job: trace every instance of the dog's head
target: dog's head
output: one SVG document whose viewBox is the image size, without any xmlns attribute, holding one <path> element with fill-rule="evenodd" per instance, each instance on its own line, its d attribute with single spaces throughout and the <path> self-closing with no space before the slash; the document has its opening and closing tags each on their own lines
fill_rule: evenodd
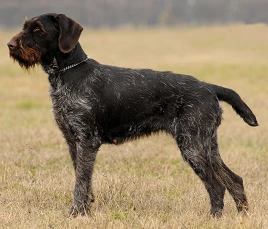
<svg viewBox="0 0 268 229">
<path fill-rule="evenodd" d="M 22 31 L 13 37 L 7 44 L 9 48 L 10 53 L 10 57 L 19 63 L 21 67 L 27 69 L 41 63 L 42 57 L 50 52 L 54 52 L 59 51 L 63 53 L 68 53 L 74 48 L 77 43 L 81 33 L 83 29 L 81 25 L 69 18 L 63 14 L 45 14 L 33 18 L 29 20 L 27 18 L 24 23 Z"/>
</svg>

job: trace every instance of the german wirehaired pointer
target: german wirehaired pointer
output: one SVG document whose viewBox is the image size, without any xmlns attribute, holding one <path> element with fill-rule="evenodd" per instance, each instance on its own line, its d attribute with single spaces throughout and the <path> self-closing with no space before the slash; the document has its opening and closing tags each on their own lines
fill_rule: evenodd
<svg viewBox="0 0 268 229">
<path fill-rule="evenodd" d="M 248 204 L 244 190 L 242 178 L 231 171 L 223 162 L 219 153 L 217 139 L 217 129 L 221 122 L 222 111 L 218 101 L 224 101 L 230 104 L 236 112 L 249 126 L 258 126 L 257 121 L 252 111 L 242 100 L 237 93 L 230 89 L 200 81 L 189 75 L 176 74 L 171 72 L 161 72 L 148 69 L 132 69 L 103 65 L 88 57 L 79 44 L 78 40 L 83 29 L 78 23 L 62 14 L 54 14 L 50 13 L 38 16 L 24 22 L 22 31 L 12 38 L 8 43 L 11 58 L 18 62 L 21 67 L 28 69 L 40 64 L 48 76 L 53 109 L 56 122 L 67 142 L 75 171 L 76 180 L 74 190 L 74 199 L 69 213 L 74 216 L 87 213 L 94 198 L 92 190 L 92 176 L 94 163 L 98 149 L 103 144 L 120 144 L 128 140 L 134 139 L 161 131 L 165 132 L 174 137 L 184 159 L 201 179 L 207 189 L 210 199 L 212 216 L 220 217 L 224 206 L 224 198 L 225 188 L 229 191 L 235 202 L 239 212 L 245 212 L 248 208 Z"/>
</svg>

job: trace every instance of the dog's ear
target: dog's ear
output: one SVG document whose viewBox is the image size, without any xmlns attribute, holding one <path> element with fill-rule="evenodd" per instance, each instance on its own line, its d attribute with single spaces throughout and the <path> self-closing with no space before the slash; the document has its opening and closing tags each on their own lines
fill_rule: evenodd
<svg viewBox="0 0 268 229">
<path fill-rule="evenodd" d="M 58 44 L 60 51 L 64 53 L 68 53 L 74 48 L 77 43 L 81 33 L 83 29 L 83 27 L 79 24 L 70 18 L 63 14 L 58 14 L 60 15 L 55 16 L 55 18 L 57 21 L 59 28 L 60 34 L 58 40 Z"/>
</svg>

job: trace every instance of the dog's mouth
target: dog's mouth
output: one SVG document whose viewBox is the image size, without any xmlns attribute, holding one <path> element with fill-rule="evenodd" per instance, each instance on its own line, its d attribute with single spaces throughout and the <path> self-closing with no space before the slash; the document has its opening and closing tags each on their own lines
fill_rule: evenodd
<svg viewBox="0 0 268 229">
<path fill-rule="evenodd" d="M 12 59 L 17 62 L 18 62 L 18 63 L 21 67 L 26 69 L 27 70 L 32 67 L 32 68 L 35 67 L 36 64 L 38 64 L 38 62 L 29 60 L 30 59 L 24 59 L 19 55 L 11 53 L 10 54 L 11 59 Z"/>
<path fill-rule="evenodd" d="M 21 40 L 15 47 L 9 47 L 10 56 L 14 61 L 18 62 L 21 67 L 27 70 L 32 67 L 32 68 L 41 63 L 41 58 L 40 51 L 36 48 L 38 47 L 23 47 Z"/>
</svg>

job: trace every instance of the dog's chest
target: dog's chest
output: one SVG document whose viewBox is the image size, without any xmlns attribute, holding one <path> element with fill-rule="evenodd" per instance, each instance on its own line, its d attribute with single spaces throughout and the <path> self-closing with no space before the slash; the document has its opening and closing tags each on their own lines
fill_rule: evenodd
<svg viewBox="0 0 268 229">
<path fill-rule="evenodd" d="M 52 110 L 57 124 L 62 131 L 64 131 L 67 129 L 69 129 L 69 123 L 68 116 L 67 116 L 69 108 L 68 101 L 68 94 L 66 90 L 52 87 L 50 89 L 50 94 L 52 101 Z"/>
<path fill-rule="evenodd" d="M 88 125 L 90 121 L 90 117 L 94 117 L 91 115 L 92 111 L 92 105 L 90 101 L 83 93 L 81 94 L 78 89 L 73 87 L 69 85 L 65 85 L 60 81 L 56 81 L 54 85 L 50 87 L 50 94 L 52 101 L 52 108 L 55 120 L 62 132 L 64 132 L 76 129 L 84 129 L 86 125 Z"/>
</svg>

